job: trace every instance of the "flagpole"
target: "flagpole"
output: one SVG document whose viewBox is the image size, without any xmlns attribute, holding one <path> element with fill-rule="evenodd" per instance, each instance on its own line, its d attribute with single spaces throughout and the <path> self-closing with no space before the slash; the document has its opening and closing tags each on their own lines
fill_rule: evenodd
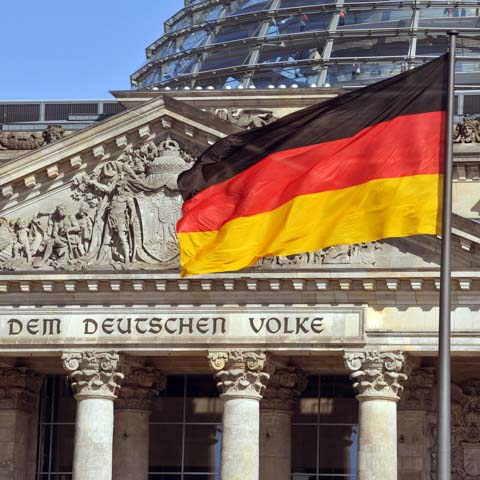
<svg viewBox="0 0 480 480">
<path fill-rule="evenodd" d="M 446 133 L 446 148 L 445 155 L 442 233 L 440 292 L 439 339 L 438 389 L 438 412 L 437 420 L 438 432 L 437 455 L 437 480 L 451 480 L 451 474 L 451 364 L 450 351 L 451 341 L 450 337 L 451 327 L 451 256 L 452 202 L 453 158 L 453 127 L 455 71 L 455 51 L 457 31 L 449 31 L 449 65 Z"/>
</svg>

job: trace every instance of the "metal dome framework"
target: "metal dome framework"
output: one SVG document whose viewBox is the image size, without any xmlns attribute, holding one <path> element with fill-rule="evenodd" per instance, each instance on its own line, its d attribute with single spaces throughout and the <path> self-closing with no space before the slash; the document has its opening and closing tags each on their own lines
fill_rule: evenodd
<svg viewBox="0 0 480 480">
<path fill-rule="evenodd" d="M 358 87 L 398 73 L 446 52 L 447 42 L 445 31 L 455 29 L 462 33 L 458 41 L 457 84 L 480 86 L 480 1 L 414 0 L 369 1 L 285 0 L 185 0 L 185 7 L 165 23 L 165 34 L 147 48 L 147 61 L 131 77 L 132 86 L 140 89 L 168 87 L 173 88 L 263 88 L 273 85 L 305 87 L 311 85 L 341 87 Z"/>
</svg>

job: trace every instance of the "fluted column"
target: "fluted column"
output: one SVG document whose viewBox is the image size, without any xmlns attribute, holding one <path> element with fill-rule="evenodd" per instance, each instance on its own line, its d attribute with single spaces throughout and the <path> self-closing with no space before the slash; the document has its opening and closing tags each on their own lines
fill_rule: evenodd
<svg viewBox="0 0 480 480">
<path fill-rule="evenodd" d="M 132 364 L 125 371 L 126 376 L 122 383 L 122 387 L 115 403 L 113 473 L 113 479 L 118 480 L 148 480 L 149 450 L 149 422 L 152 400 L 166 385 L 166 377 L 153 368 L 140 366 Z"/>
<path fill-rule="evenodd" d="M 359 428 L 358 480 L 397 480 L 397 404 L 402 388 L 402 384 L 407 378 L 403 371 L 405 360 L 403 353 L 399 352 L 368 351 L 348 352 L 345 355 L 346 366 L 350 369 L 354 387 L 358 393 L 357 398 L 360 402 L 359 409 Z"/>
<path fill-rule="evenodd" d="M 298 398 L 307 385 L 307 377 L 301 370 L 294 368 L 275 364 L 275 373 L 272 374 L 260 405 L 260 480 L 290 480 L 291 476 L 291 418 Z"/>
<path fill-rule="evenodd" d="M 210 351 L 208 356 L 211 367 L 216 373 L 217 385 L 224 403 L 222 425 L 221 480 L 259 480 L 259 405 L 269 374 L 265 372 L 267 359 L 264 352 L 252 351 L 228 350 L 230 351 Z"/>
<path fill-rule="evenodd" d="M 37 424 L 38 396 L 42 383 L 42 377 L 25 368 L 0 368 L 0 479 L 5 480 L 29 480 L 35 476 L 35 462 L 37 431 Z"/>
<path fill-rule="evenodd" d="M 119 355 L 115 353 L 93 352 L 76 352 L 64 354 L 62 358 L 64 367 L 69 374 L 72 388 L 77 404 L 73 467 L 73 480 L 112 480 L 112 454 L 114 415 L 114 401 L 117 397 L 120 387 L 120 383 L 124 376 L 119 370 Z"/>
</svg>

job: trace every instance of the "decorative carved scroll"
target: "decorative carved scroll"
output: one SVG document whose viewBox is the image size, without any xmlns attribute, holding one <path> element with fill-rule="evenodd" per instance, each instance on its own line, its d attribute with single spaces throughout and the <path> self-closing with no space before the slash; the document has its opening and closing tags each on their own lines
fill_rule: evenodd
<svg viewBox="0 0 480 480">
<path fill-rule="evenodd" d="M 72 388 L 76 398 L 87 397 L 102 397 L 114 399 L 118 396 L 121 382 L 125 375 L 119 371 L 120 356 L 116 353 L 88 351 L 85 352 L 79 352 L 67 353 L 62 356 L 63 366 L 68 373 Z"/>
<path fill-rule="evenodd" d="M 275 365 L 275 371 L 270 377 L 260 405 L 263 410 L 279 410 L 292 411 L 301 394 L 305 389 L 307 385 L 307 377 L 305 373 L 299 369 L 291 366 L 285 366 Z"/>
<path fill-rule="evenodd" d="M 381 352 L 373 350 L 367 350 L 355 352 L 347 352 L 344 357 L 347 368 L 352 372 L 351 377 L 354 382 L 353 386 L 357 390 L 359 400 L 373 397 L 397 401 L 403 388 L 402 384 L 407 379 L 407 375 L 401 371 L 404 369 L 405 358 L 402 352 Z"/>
<path fill-rule="evenodd" d="M 210 363 L 210 367 L 216 372 L 215 377 L 218 381 L 217 386 L 222 396 L 229 397 L 248 397 L 260 399 L 266 387 L 266 383 L 270 377 L 270 374 L 262 370 L 268 370 L 266 353 L 258 351 L 227 350 L 225 351 L 210 351 L 208 357 Z"/>
</svg>

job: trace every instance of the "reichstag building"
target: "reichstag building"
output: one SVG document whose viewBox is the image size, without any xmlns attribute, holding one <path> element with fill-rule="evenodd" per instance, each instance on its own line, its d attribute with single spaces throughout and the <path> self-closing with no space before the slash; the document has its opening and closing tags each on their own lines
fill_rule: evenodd
<svg viewBox="0 0 480 480">
<path fill-rule="evenodd" d="M 421 64 L 446 51 L 446 29 L 459 29 L 455 122 L 452 311 L 452 479 L 480 479 L 480 67 L 479 2 L 452 1 L 186 0 L 185 8 L 166 22 L 164 35 L 147 47 L 147 62 L 131 76 L 132 89 L 112 92 L 113 100 L 51 102 L 0 102 L 0 480 L 432 480 L 436 473 L 436 385 L 440 239 L 431 235 L 392 239 L 366 244 L 346 245 L 285 257 L 265 258 L 254 267 L 238 272 L 180 278 L 175 227 L 183 204 L 175 182 L 202 151 L 226 135 L 270 123 L 284 115 Z"/>
</svg>

